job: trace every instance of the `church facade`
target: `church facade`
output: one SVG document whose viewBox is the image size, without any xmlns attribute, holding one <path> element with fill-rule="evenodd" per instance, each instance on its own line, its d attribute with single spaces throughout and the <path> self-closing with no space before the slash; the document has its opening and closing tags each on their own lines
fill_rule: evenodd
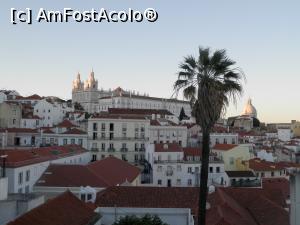
<svg viewBox="0 0 300 225">
<path fill-rule="evenodd" d="M 80 74 L 78 74 L 76 79 L 73 81 L 72 96 L 72 102 L 75 103 L 75 102 L 80 103 L 87 112 L 92 113 L 104 111 L 108 111 L 108 108 L 117 108 L 150 109 L 166 109 L 178 117 L 182 108 L 183 108 L 186 115 L 190 117 L 191 115 L 191 108 L 189 102 L 176 99 L 169 99 L 165 98 L 151 97 L 146 94 L 139 94 L 138 92 L 125 90 L 119 87 L 113 90 L 99 90 L 98 85 L 98 80 L 95 79 L 94 72 L 92 71 L 89 76 L 88 79 L 83 82 L 81 80 Z"/>
</svg>

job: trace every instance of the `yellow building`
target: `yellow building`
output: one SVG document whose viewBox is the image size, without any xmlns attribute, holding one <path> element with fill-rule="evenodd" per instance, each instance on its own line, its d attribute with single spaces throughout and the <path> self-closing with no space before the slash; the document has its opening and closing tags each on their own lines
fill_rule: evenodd
<svg viewBox="0 0 300 225">
<path fill-rule="evenodd" d="M 300 137 L 300 121 L 293 120 L 292 123 L 291 128 L 293 132 L 294 137 Z"/>
<path fill-rule="evenodd" d="M 252 149 L 251 151 L 251 146 L 248 144 L 237 145 L 231 144 L 216 144 L 212 149 L 211 151 L 216 154 L 217 154 L 218 157 L 224 161 L 224 165 L 225 171 L 245 170 L 249 170 L 249 166 L 244 162 L 251 159 Z"/>
</svg>

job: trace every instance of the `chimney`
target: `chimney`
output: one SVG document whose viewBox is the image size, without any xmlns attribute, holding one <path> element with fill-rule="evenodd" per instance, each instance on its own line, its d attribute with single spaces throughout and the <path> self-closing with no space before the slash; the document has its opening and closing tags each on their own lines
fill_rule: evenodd
<svg viewBox="0 0 300 225">
<path fill-rule="evenodd" d="M 292 171 L 290 171 L 290 195 L 290 224 L 292 225 L 296 225 L 300 224 L 300 171 L 299 169 L 295 169 Z"/>
</svg>

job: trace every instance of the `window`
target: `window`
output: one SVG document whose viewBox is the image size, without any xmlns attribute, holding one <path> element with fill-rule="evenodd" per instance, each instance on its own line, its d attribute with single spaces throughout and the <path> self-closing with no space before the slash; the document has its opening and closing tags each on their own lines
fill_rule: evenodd
<svg viewBox="0 0 300 225">
<path fill-rule="evenodd" d="M 18 184 L 22 184 L 23 182 L 23 172 L 20 172 L 18 175 Z"/>
<path fill-rule="evenodd" d="M 13 125 L 17 124 L 16 123 L 16 119 L 13 119 Z"/>
<path fill-rule="evenodd" d="M 171 155 L 168 155 L 168 161 L 171 161 Z"/>
<path fill-rule="evenodd" d="M 114 131 L 114 124 L 112 123 L 110 123 L 110 131 Z"/>
<path fill-rule="evenodd" d="M 109 139 L 112 140 L 114 137 L 114 133 L 110 133 Z"/>
<path fill-rule="evenodd" d="M 134 157 L 135 162 L 137 162 L 139 157 L 139 155 L 137 154 L 135 154 Z"/>
<path fill-rule="evenodd" d="M 192 167 L 188 167 L 188 173 L 192 173 Z"/>
<path fill-rule="evenodd" d="M 126 155 L 124 154 L 122 154 L 122 160 L 127 161 Z"/>
<path fill-rule="evenodd" d="M 101 138 L 105 138 L 105 133 L 103 131 L 101 134 Z"/>
<path fill-rule="evenodd" d="M 209 172 L 212 173 L 213 173 L 213 167 L 209 167 Z"/>
<path fill-rule="evenodd" d="M 162 185 L 162 180 L 159 179 L 157 182 L 158 182 L 158 185 Z"/>
<path fill-rule="evenodd" d="M 85 194 L 81 194 L 80 197 L 81 200 L 85 202 L 86 200 L 86 195 Z"/>
<path fill-rule="evenodd" d="M 261 177 L 264 177 L 265 175 L 263 171 L 261 174 Z"/>
<path fill-rule="evenodd" d="M 97 156 L 98 155 L 94 154 L 92 156 L 92 161 L 96 161 L 97 160 Z"/>
<path fill-rule="evenodd" d="M 102 123 L 101 126 L 101 130 L 104 131 L 105 131 L 105 123 Z"/>
<path fill-rule="evenodd" d="M 104 151 L 105 151 L 105 143 L 101 143 L 101 150 Z"/>
<path fill-rule="evenodd" d="M 188 179 L 188 186 L 191 186 L 192 184 L 192 179 Z"/>
<path fill-rule="evenodd" d="M 29 192 L 29 185 L 25 186 L 25 193 L 28 194 Z"/>
<path fill-rule="evenodd" d="M 82 146 L 83 144 L 83 140 L 82 139 L 78 139 L 78 145 Z"/>
<path fill-rule="evenodd" d="M 181 179 L 177 179 L 176 183 L 177 185 L 181 185 Z"/>
<path fill-rule="evenodd" d="M 158 166 L 157 168 L 157 172 L 161 172 L 162 170 L 162 166 Z"/>
<path fill-rule="evenodd" d="M 135 151 L 138 151 L 138 143 L 135 143 Z"/>
<path fill-rule="evenodd" d="M 182 170 L 181 165 L 177 165 L 177 171 L 181 171 Z"/>
<path fill-rule="evenodd" d="M 27 170 L 26 173 L 26 181 L 27 183 L 30 179 L 30 170 Z"/>
<path fill-rule="evenodd" d="M 97 131 L 97 123 L 93 123 L 93 131 Z"/>
<path fill-rule="evenodd" d="M 272 171 L 271 174 L 272 177 L 274 177 L 274 171 Z"/>
<path fill-rule="evenodd" d="M 232 157 L 230 157 L 230 165 L 233 165 L 234 163 L 234 158 Z"/>
<path fill-rule="evenodd" d="M 236 143 L 235 138 L 232 138 L 232 144 L 235 144 Z"/>
<path fill-rule="evenodd" d="M 92 198 L 92 194 L 87 194 L 87 200 L 91 200 Z"/>
<path fill-rule="evenodd" d="M 216 172 L 219 173 L 220 173 L 220 167 L 216 167 Z"/>
<path fill-rule="evenodd" d="M 226 144 L 227 144 L 227 139 L 225 137 L 223 143 Z"/>
<path fill-rule="evenodd" d="M 219 144 L 219 140 L 220 139 L 216 138 L 216 144 Z"/>
<path fill-rule="evenodd" d="M 93 134 L 93 140 L 96 140 L 97 138 L 97 133 L 95 131 Z"/>
<path fill-rule="evenodd" d="M 75 139 L 71 139 L 71 144 L 75 144 Z"/>
<path fill-rule="evenodd" d="M 18 190 L 18 194 L 19 192 L 20 194 L 23 192 L 22 188 L 19 188 Z"/>
<path fill-rule="evenodd" d="M 63 139 L 63 145 L 67 145 L 68 142 L 67 139 Z"/>
</svg>

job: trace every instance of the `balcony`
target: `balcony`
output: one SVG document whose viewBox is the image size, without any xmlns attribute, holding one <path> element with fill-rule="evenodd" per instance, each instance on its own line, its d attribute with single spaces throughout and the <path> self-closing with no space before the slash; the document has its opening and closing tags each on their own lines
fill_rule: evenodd
<svg viewBox="0 0 300 225">
<path fill-rule="evenodd" d="M 128 152 L 128 148 L 123 148 L 123 147 L 119 150 L 122 152 Z"/>
<path fill-rule="evenodd" d="M 183 160 L 154 160 L 154 164 L 162 164 L 177 163 L 182 163 L 185 161 Z"/>
<path fill-rule="evenodd" d="M 145 138 L 139 137 L 96 137 L 94 138 L 92 137 L 87 138 L 90 140 L 102 140 L 100 141 L 107 140 L 117 140 L 115 141 L 121 140 L 119 141 L 123 140 L 122 141 L 128 140 L 126 141 L 147 141 L 150 139 L 147 137 L 143 137 Z"/>
<path fill-rule="evenodd" d="M 91 151 L 94 152 L 99 152 L 99 149 L 97 148 L 91 148 Z"/>
<path fill-rule="evenodd" d="M 115 152 L 115 148 L 108 148 L 108 150 L 106 151 L 111 152 Z"/>
<path fill-rule="evenodd" d="M 145 148 L 143 147 L 144 148 L 140 148 L 139 151 L 141 152 L 145 152 Z"/>
<path fill-rule="evenodd" d="M 171 170 L 167 171 L 166 172 L 166 176 L 172 176 L 173 175 L 173 171 Z"/>
<path fill-rule="evenodd" d="M 245 180 L 240 179 L 242 180 L 232 180 L 231 182 L 231 186 L 234 187 L 261 187 L 261 181 L 257 179 L 253 180 L 249 180 L 243 179 Z"/>
</svg>

